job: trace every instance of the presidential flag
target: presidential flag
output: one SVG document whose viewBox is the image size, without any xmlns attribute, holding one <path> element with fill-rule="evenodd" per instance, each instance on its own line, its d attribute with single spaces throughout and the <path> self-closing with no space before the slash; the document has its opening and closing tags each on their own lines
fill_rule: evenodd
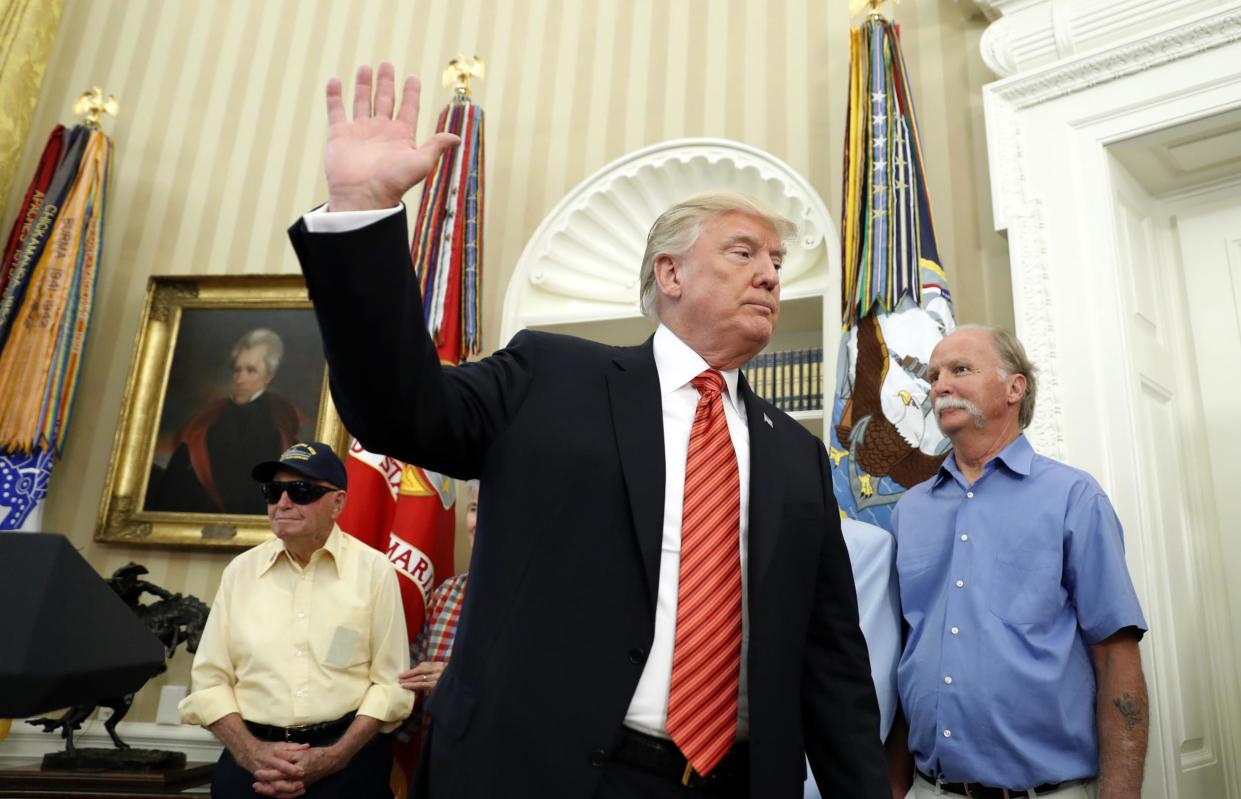
<svg viewBox="0 0 1241 799">
<path fill-rule="evenodd" d="M 892 507 L 906 489 L 934 475 L 950 445 L 939 430 L 932 411 L 926 372 L 931 350 L 955 325 L 951 296 L 938 253 L 912 96 L 900 47 L 898 26 L 874 12 L 860 28 L 851 29 L 851 63 L 844 163 L 842 237 L 842 331 L 829 447 L 835 494 L 843 515 L 888 528 Z"/>
</svg>

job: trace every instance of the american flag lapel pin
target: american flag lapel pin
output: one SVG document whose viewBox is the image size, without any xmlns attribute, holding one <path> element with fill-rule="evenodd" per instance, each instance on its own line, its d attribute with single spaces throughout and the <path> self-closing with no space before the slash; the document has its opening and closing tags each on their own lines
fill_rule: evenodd
<svg viewBox="0 0 1241 799">
<path fill-rule="evenodd" d="M 773 422 L 765 412 L 763 415 L 763 419 L 768 426 L 774 428 Z"/>
</svg>

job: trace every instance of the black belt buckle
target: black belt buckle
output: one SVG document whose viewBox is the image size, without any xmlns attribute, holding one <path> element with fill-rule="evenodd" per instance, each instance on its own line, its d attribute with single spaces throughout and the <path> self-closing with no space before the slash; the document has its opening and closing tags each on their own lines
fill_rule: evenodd
<svg viewBox="0 0 1241 799">
<path fill-rule="evenodd" d="M 285 742 L 291 742 L 295 736 L 300 737 L 304 735 L 311 735 L 318 729 L 328 726 L 322 722 L 318 724 L 309 724 L 283 728 L 284 738 Z"/>
</svg>

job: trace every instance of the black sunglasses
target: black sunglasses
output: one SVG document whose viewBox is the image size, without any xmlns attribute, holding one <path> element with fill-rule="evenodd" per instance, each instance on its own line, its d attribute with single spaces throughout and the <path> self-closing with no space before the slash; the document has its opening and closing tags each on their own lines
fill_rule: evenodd
<svg viewBox="0 0 1241 799">
<path fill-rule="evenodd" d="M 269 481 L 260 483 L 260 491 L 269 505 L 278 503 L 283 493 L 287 492 L 291 501 L 296 504 L 303 505 L 313 503 L 329 493 L 341 490 L 336 488 L 323 486 L 300 480 L 295 481 Z"/>
</svg>

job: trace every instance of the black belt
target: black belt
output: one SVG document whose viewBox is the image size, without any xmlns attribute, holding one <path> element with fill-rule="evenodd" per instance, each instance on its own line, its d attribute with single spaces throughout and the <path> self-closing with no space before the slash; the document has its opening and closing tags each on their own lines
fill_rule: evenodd
<svg viewBox="0 0 1241 799">
<path fill-rule="evenodd" d="M 974 799 L 1021 799 L 1028 796 L 1028 791 L 1032 790 L 1036 796 L 1054 792 L 1060 789 L 1066 783 L 1047 783 L 1027 789 L 1012 789 L 987 786 L 976 783 L 948 782 L 937 782 L 935 778 L 918 770 L 917 774 L 929 783 L 937 786 L 945 791 Z"/>
<path fill-rule="evenodd" d="M 245 725 L 255 737 L 262 741 L 273 742 L 285 741 L 289 742 L 314 744 L 330 738 L 337 738 L 351 725 L 356 713 L 351 712 L 335 720 L 318 723 L 288 727 L 273 726 L 249 721 L 245 721 Z"/>
<path fill-rule="evenodd" d="M 611 758 L 616 761 L 668 779 L 692 789 L 701 790 L 724 790 L 735 785 L 745 785 L 749 779 L 749 748 L 747 742 L 736 742 L 724 757 L 708 775 L 704 776 L 692 771 L 686 758 L 672 741 L 645 734 L 622 726 Z"/>
</svg>

